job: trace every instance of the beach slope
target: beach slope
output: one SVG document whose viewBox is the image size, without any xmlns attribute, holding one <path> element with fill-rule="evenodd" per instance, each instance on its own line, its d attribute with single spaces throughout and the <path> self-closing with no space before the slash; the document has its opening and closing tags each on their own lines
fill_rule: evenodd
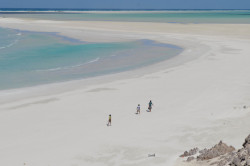
<svg viewBox="0 0 250 166">
<path fill-rule="evenodd" d="M 249 134 L 250 118 L 249 90 L 250 86 L 250 46 L 250 25 L 210 24 L 187 24 L 108 22 L 86 22 L 30 20 L 10 18 L 0 18 L 0 27 L 31 31 L 50 32 L 56 32 L 60 34 L 85 41 L 98 42 L 106 42 L 127 41 L 141 39 L 148 39 L 180 46 L 185 49 L 180 55 L 167 61 L 137 70 L 95 78 L 30 88 L 0 92 L 0 122 L 1 138 L 0 165 L 11 166 L 46 166 L 117 165 L 137 166 L 144 165 L 174 165 L 177 158 L 185 150 L 197 146 L 204 148 L 210 146 L 222 139 L 237 148 L 241 146 L 242 138 Z M 149 99 L 154 103 L 152 112 L 146 112 Z M 107 127 L 108 114 L 112 114 L 112 126 Z M 135 115 L 137 104 L 141 104 L 141 115 Z M 154 153 L 156 157 L 149 157 Z"/>
</svg>

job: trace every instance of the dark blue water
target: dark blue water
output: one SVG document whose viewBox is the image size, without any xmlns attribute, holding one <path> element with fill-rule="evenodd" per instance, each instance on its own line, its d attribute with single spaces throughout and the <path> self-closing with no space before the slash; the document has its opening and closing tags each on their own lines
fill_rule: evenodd
<svg viewBox="0 0 250 166">
<path fill-rule="evenodd" d="M 0 9 L 0 16 L 5 17 L 31 18 L 39 19 L 58 20 L 95 21 L 117 21 L 140 22 L 155 22 L 178 23 L 212 23 L 235 24 L 250 24 L 250 10 L 156 10 L 149 10 L 139 11 L 129 10 L 128 12 L 124 12 L 124 10 L 103 10 L 97 9 L 97 11 L 106 11 L 107 13 L 91 13 L 88 11 L 92 11 L 95 9 Z M 18 12 L 22 10 L 24 12 Z M 31 12 L 35 10 L 37 12 Z"/>
</svg>

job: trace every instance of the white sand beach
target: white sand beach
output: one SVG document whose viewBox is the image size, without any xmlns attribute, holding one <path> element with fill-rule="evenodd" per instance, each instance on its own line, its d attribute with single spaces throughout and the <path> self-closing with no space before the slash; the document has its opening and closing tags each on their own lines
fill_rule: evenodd
<svg viewBox="0 0 250 166">
<path fill-rule="evenodd" d="M 74 21 L 55 21 L 8 18 L 0 18 L 0 27 L 43 32 L 56 32 L 60 34 L 85 41 L 96 42 L 110 42 L 149 39 L 180 46 L 185 49 L 181 54 L 169 60 L 143 68 L 132 71 L 82 80 L 0 92 L 0 128 L 1 134 L 0 149 L 0 165 L 9 166 L 100 166 L 119 166 L 139 166 L 162 165 L 166 166 L 183 165 L 177 158 L 184 151 L 197 146 L 201 148 L 209 147 L 221 140 L 238 148 L 249 133 L 250 119 L 250 64 L 250 24 L 183 24 L 120 22 Z M 146 112 L 149 99 L 154 103 L 152 112 Z M 141 115 L 135 115 L 137 104 L 141 104 Z M 106 126 L 109 114 L 112 114 L 112 126 Z M 149 154 L 155 154 L 155 157 L 148 157 Z"/>
</svg>

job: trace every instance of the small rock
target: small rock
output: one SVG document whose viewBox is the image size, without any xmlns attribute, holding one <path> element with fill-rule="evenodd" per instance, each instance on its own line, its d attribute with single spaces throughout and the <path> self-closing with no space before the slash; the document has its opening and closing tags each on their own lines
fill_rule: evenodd
<svg viewBox="0 0 250 166">
<path fill-rule="evenodd" d="M 242 148 L 243 149 L 240 149 L 237 153 L 238 158 L 242 161 L 246 160 L 248 157 L 248 153 L 246 149 Z"/>
<path fill-rule="evenodd" d="M 227 162 L 226 160 L 222 160 L 216 165 L 219 166 L 224 166 L 228 163 Z"/>
<path fill-rule="evenodd" d="M 231 165 L 238 166 L 242 166 L 239 158 L 235 157 L 232 162 Z"/>
<path fill-rule="evenodd" d="M 186 157 L 188 154 L 188 152 L 186 151 L 181 155 L 179 156 L 182 157 Z"/>
<path fill-rule="evenodd" d="M 198 152 L 199 149 L 198 148 L 194 148 L 190 150 L 188 151 L 190 152 L 186 151 L 181 155 L 179 156 L 182 157 L 186 157 L 194 155 Z"/>
<path fill-rule="evenodd" d="M 243 144 L 244 149 L 247 145 L 248 144 L 250 144 L 250 133 L 247 138 L 246 138 L 244 143 Z"/>
<path fill-rule="evenodd" d="M 248 146 L 247 144 L 245 148 L 249 156 L 250 154 L 250 144 L 248 144 Z"/>
<path fill-rule="evenodd" d="M 192 155 L 191 157 L 189 157 L 187 158 L 187 162 L 189 162 L 195 159 Z"/>
<path fill-rule="evenodd" d="M 208 153 L 206 152 L 208 151 L 205 147 L 205 149 L 199 151 L 200 154 Z"/>
<path fill-rule="evenodd" d="M 247 159 L 246 162 L 247 165 L 249 166 L 250 164 L 250 159 Z"/>
<path fill-rule="evenodd" d="M 198 151 L 200 149 L 196 148 L 194 148 L 190 150 L 189 153 L 190 156 L 195 155 Z"/>
<path fill-rule="evenodd" d="M 233 159 L 232 155 L 231 157 L 227 157 L 225 160 L 230 163 L 231 163 Z"/>
</svg>

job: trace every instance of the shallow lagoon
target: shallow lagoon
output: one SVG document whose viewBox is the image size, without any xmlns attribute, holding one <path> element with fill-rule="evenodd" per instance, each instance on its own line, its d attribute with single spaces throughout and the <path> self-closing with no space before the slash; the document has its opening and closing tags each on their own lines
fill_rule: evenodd
<svg viewBox="0 0 250 166">
<path fill-rule="evenodd" d="M 65 81 L 80 79 L 102 75 L 116 73 L 141 67 L 157 63 L 179 54 L 183 50 L 180 47 L 167 44 L 159 43 L 149 40 L 141 40 L 128 42 L 110 43 L 88 43 L 65 37 L 58 35 L 55 33 L 43 33 L 20 31 L 8 29 L 0 29 L 1 40 L 0 51 L 0 90 L 18 88 Z"/>
</svg>

